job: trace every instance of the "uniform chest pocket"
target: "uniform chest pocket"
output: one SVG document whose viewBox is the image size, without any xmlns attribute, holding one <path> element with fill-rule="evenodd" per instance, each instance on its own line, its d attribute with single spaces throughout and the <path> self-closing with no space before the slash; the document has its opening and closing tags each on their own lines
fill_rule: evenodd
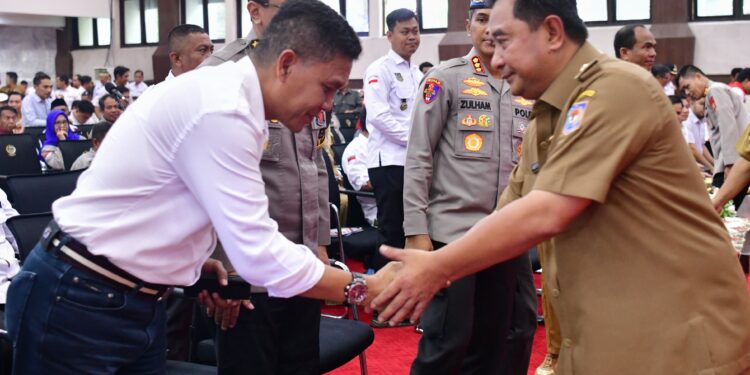
<svg viewBox="0 0 750 375">
<path fill-rule="evenodd" d="M 467 111 L 457 113 L 456 138 L 454 144 L 454 151 L 456 156 L 463 158 L 469 158 L 490 159 L 492 155 L 495 135 L 496 131 L 495 119 L 492 112 Z"/>
<path fill-rule="evenodd" d="M 514 165 L 518 163 L 523 152 L 523 141 L 524 137 L 528 124 L 527 119 L 518 117 L 513 117 L 512 122 L 511 147 L 511 158 Z"/>
<path fill-rule="evenodd" d="M 262 161 L 273 162 L 277 162 L 280 160 L 281 148 L 281 140 L 283 128 L 283 124 L 276 122 L 268 122 L 269 134 L 268 142 L 264 145 L 264 149 L 262 157 Z"/>
</svg>

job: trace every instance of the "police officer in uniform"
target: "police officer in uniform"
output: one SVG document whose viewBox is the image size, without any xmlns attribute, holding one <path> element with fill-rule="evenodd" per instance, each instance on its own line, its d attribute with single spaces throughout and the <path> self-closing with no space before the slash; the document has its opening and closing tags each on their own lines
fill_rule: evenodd
<svg viewBox="0 0 750 375">
<path fill-rule="evenodd" d="M 492 64 L 502 70 L 514 94 L 537 100 L 524 141 L 524 153 L 500 202 L 503 208 L 478 223 L 463 237 L 434 252 L 383 250 L 385 256 L 406 262 L 402 273 L 373 303 L 382 320 L 396 321 L 408 315 L 415 319 L 426 300 L 447 283 L 519 255 L 531 245 L 551 238 L 555 246 L 545 249 L 547 258 L 544 271 L 551 288 L 552 303 L 559 318 L 563 340 L 557 368 L 558 375 L 583 374 L 629 375 L 634 374 L 749 374 L 750 366 L 750 296 L 724 225 L 712 208 L 667 98 L 650 73 L 636 66 L 607 57 L 586 41 L 588 33 L 576 10 L 575 1 L 551 1 L 499 0 L 493 9 L 490 28 L 497 46 Z"/>
<path fill-rule="evenodd" d="M 269 215 L 278 223 L 280 232 L 289 240 L 318 250 L 318 256 L 327 263 L 326 247 L 330 242 L 330 219 L 328 203 L 328 179 L 321 151 L 326 132 L 327 123 L 325 115 L 321 113 L 312 124 L 298 133 L 294 133 L 277 121 L 268 121 L 269 138 L 261 160 L 261 171 L 269 201 Z M 252 299 L 255 309 L 249 310 L 241 307 L 235 328 L 217 330 L 217 359 L 220 374 L 316 374 L 319 358 L 319 328 L 320 306 L 319 301 L 302 297 L 294 297 L 289 299 L 269 297 L 263 288 L 253 287 Z M 238 61 L 257 46 L 270 19 L 253 16 L 263 11 L 276 10 L 266 1 L 250 1 L 248 8 L 255 26 L 245 39 L 239 39 L 213 54 L 202 66 L 217 65 L 227 61 Z M 220 245 L 216 252 L 229 271 L 233 269 Z M 218 315 L 223 315 L 228 312 L 222 311 Z"/>
<path fill-rule="evenodd" d="M 520 156 L 522 141 L 533 103 L 510 94 L 509 87 L 489 65 L 494 49 L 487 26 L 491 12 L 485 0 L 471 0 L 467 30 L 474 46 L 468 55 L 448 61 L 430 70 L 422 83 L 422 92 L 415 104 L 406 158 L 404 178 L 404 227 L 407 248 L 438 249 L 460 237 L 478 221 L 494 211 L 499 195 L 507 184 L 510 173 Z M 412 365 L 412 374 L 526 374 L 536 323 L 536 299 L 528 253 L 517 258 L 456 281 L 432 300 L 422 319 L 423 335 L 420 341 L 418 354 Z M 514 331 L 517 337 L 512 345 L 505 345 L 515 309 L 519 326 Z M 503 356 L 514 345 L 521 346 L 510 356 Z M 518 287 L 518 301 L 513 302 Z"/>
</svg>

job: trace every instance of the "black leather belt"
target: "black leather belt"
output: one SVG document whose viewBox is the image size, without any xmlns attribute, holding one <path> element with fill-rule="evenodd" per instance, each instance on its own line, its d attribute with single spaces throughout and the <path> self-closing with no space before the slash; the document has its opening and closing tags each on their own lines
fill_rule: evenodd
<svg viewBox="0 0 750 375">
<path fill-rule="evenodd" d="M 52 253 L 60 259 L 76 267 L 97 275 L 112 283 L 117 287 L 126 291 L 134 291 L 160 300 L 171 288 L 165 285 L 148 283 L 134 276 L 111 263 L 106 257 L 90 253 L 84 245 L 60 229 L 53 219 L 44 230 L 41 241 L 43 248 L 48 251 L 57 249 Z"/>
</svg>

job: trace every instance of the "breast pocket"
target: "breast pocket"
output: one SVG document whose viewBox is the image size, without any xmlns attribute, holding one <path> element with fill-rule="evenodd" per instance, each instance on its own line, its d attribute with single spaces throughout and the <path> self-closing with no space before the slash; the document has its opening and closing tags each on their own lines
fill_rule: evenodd
<svg viewBox="0 0 750 375">
<path fill-rule="evenodd" d="M 280 160 L 282 131 L 283 125 L 278 122 L 268 122 L 269 134 L 268 142 L 264 145 L 264 149 L 262 157 L 262 161 L 274 162 L 278 162 Z"/>
<path fill-rule="evenodd" d="M 454 147 L 455 155 L 462 158 L 469 158 L 488 159 L 492 156 L 495 132 L 496 127 L 495 122 L 496 120 L 491 112 L 468 111 L 466 112 L 459 112 L 457 116 L 456 138 Z"/>
<path fill-rule="evenodd" d="M 511 155 L 512 162 L 515 166 L 518 163 L 523 152 L 522 146 L 524 137 L 528 123 L 526 119 L 514 117 L 512 121 L 511 150 L 512 150 Z"/>
</svg>

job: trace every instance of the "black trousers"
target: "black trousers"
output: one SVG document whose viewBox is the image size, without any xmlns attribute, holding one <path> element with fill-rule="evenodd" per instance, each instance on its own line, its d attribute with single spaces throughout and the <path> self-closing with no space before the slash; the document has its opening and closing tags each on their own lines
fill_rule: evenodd
<svg viewBox="0 0 750 375">
<path fill-rule="evenodd" d="M 319 351 L 320 305 L 319 301 L 302 297 L 294 297 L 287 299 L 270 297 L 266 294 L 253 294 L 254 310 L 248 310 L 242 307 L 235 327 L 226 331 L 217 328 L 216 343 L 218 374 L 223 375 L 231 374 L 276 375 L 319 375 Z"/>
<path fill-rule="evenodd" d="M 192 322 L 193 312 L 194 300 L 184 298 L 170 294 L 167 298 L 166 302 L 167 326 L 166 332 L 167 338 L 167 358 L 170 360 L 187 361 L 189 356 L 190 340 L 190 327 Z"/>
<path fill-rule="evenodd" d="M 405 237 L 403 229 L 404 216 L 403 207 L 403 198 L 404 170 L 403 166 L 385 166 L 383 167 L 372 168 L 368 169 L 370 180 L 373 186 L 376 201 L 378 226 L 384 239 L 384 244 L 399 248 L 403 248 L 405 244 Z M 390 261 L 385 258 L 377 251 L 373 257 L 372 264 L 374 269 L 379 269 Z"/>
<path fill-rule="evenodd" d="M 500 361 L 501 374 L 514 375 L 526 375 L 528 371 L 533 342 L 536 333 L 538 300 L 533 279 L 533 271 L 528 253 L 520 261 L 514 300 L 510 331 L 507 338 L 506 348 Z"/>
<path fill-rule="evenodd" d="M 519 270 L 529 265 L 528 255 L 524 255 L 520 257 L 494 266 L 456 281 L 448 288 L 438 293 L 429 304 L 421 319 L 424 331 L 419 344 L 419 350 L 411 368 L 411 374 L 424 375 L 454 374 L 499 375 L 507 375 L 502 359 L 508 347 L 508 337 L 511 329 Z M 434 249 L 443 248 L 443 243 L 433 242 Z"/>
</svg>

